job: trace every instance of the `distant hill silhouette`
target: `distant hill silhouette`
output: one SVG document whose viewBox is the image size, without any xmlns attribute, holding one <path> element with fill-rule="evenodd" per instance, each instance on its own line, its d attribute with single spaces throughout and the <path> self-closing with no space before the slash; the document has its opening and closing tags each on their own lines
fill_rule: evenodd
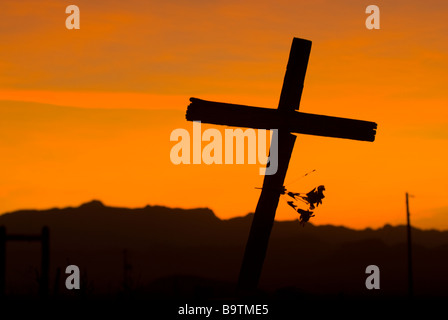
<svg viewBox="0 0 448 320">
<path fill-rule="evenodd" d="M 51 254 L 51 290 L 64 294 L 68 294 L 64 286 L 66 266 L 71 264 L 79 265 L 82 275 L 82 295 L 136 294 L 163 297 L 231 297 L 236 282 L 253 214 L 228 220 L 219 220 L 210 209 L 204 208 L 187 210 L 153 206 L 135 209 L 108 207 L 97 201 L 92 201 L 75 208 L 36 210 L 21 210 L 0 216 L 0 225 L 6 226 L 8 234 L 16 233 L 37 234 L 45 224 L 50 228 Z M 406 236 L 405 226 L 385 226 L 379 229 L 354 230 L 330 225 L 316 226 L 308 223 L 304 228 L 297 221 L 275 222 L 260 284 L 261 290 L 283 298 L 303 294 L 376 295 L 405 296 L 407 291 Z M 448 280 L 448 231 L 425 230 L 413 229 L 415 293 L 421 296 L 447 296 Z M 40 249 L 38 245 L 12 242 L 7 244 L 7 293 L 12 294 L 35 294 L 37 290 L 36 273 L 39 269 Z M 365 268 L 372 264 L 379 265 L 381 272 L 381 290 L 375 292 L 365 289 Z M 58 267 L 60 271 L 59 283 L 56 278 Z"/>
</svg>

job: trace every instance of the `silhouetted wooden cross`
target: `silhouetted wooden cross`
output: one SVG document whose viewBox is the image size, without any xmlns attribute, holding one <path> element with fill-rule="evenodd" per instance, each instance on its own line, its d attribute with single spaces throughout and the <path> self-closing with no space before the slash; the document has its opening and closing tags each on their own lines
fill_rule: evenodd
<svg viewBox="0 0 448 320">
<path fill-rule="evenodd" d="M 278 129 L 278 168 L 276 173 L 272 175 L 265 175 L 263 186 L 253 219 L 240 273 L 238 283 L 239 292 L 243 294 L 250 293 L 257 288 L 280 196 L 283 190 L 283 185 L 296 137 L 293 133 L 297 133 L 357 140 L 366 141 L 374 141 L 376 132 L 377 124 L 372 122 L 303 113 L 295 111 L 299 109 L 304 80 L 311 48 L 311 41 L 294 37 L 292 44 L 278 107 L 277 109 L 270 109 L 207 101 L 194 98 L 190 98 L 191 104 L 187 107 L 186 120 L 222 125 L 264 129 Z"/>
</svg>

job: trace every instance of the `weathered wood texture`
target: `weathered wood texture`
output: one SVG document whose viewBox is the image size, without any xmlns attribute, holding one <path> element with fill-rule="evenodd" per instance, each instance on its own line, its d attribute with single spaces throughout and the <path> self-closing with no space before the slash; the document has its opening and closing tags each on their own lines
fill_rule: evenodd
<svg viewBox="0 0 448 320">
<path fill-rule="evenodd" d="M 279 128 L 278 133 L 278 168 L 276 173 L 272 175 L 265 175 L 262 191 L 255 211 L 243 259 L 238 281 L 238 293 L 243 296 L 252 294 L 257 288 L 266 254 L 276 211 L 292 153 L 296 137 L 287 130 L 283 128 Z M 311 41 L 294 38 L 292 44 L 279 103 L 278 112 L 287 113 L 299 108 L 300 101 L 311 47 Z"/>
<path fill-rule="evenodd" d="M 373 142 L 375 139 L 377 124 L 373 122 L 299 112 L 293 110 L 285 111 L 280 110 L 208 101 L 194 98 L 190 98 L 191 104 L 187 107 L 186 119 L 190 121 L 200 121 L 205 123 L 249 128 L 264 129 L 284 129 L 293 133 L 348 139 Z"/>
<path fill-rule="evenodd" d="M 261 129 L 278 129 L 278 168 L 276 173 L 272 175 L 265 175 L 261 194 L 256 208 L 247 243 L 238 282 L 238 288 L 241 295 L 252 294 L 257 287 L 266 253 L 275 215 L 295 141 L 296 137 L 294 133 L 368 141 L 374 141 L 377 127 L 376 123 L 350 119 L 296 112 L 299 108 L 311 47 L 311 41 L 295 38 L 292 44 L 281 93 L 278 108 L 274 109 L 263 108 L 207 101 L 194 98 L 190 98 L 191 104 L 187 107 L 186 119 L 190 121 L 199 121 L 212 124 Z"/>
</svg>

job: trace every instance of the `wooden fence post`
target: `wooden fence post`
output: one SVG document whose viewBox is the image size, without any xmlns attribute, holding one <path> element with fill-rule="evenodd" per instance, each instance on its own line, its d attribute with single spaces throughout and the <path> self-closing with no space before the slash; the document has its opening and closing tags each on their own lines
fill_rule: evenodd
<svg viewBox="0 0 448 320">
<path fill-rule="evenodd" d="M 42 228 L 41 247 L 42 245 L 41 269 L 40 286 L 39 290 L 42 297 L 48 296 L 49 290 L 49 273 L 50 261 L 49 263 L 50 258 L 49 237 L 49 229 L 46 225 Z"/>
</svg>

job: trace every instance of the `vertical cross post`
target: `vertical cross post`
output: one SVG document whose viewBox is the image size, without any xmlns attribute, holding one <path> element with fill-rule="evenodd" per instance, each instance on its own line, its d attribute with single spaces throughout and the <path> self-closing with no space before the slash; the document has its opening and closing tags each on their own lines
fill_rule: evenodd
<svg viewBox="0 0 448 320">
<path fill-rule="evenodd" d="M 243 259 L 238 281 L 238 290 L 240 295 L 245 295 L 253 293 L 257 288 L 267 250 L 270 235 L 274 221 L 275 215 L 279 200 L 283 187 L 285 178 L 296 137 L 287 130 L 280 128 L 278 131 L 278 169 L 275 175 L 265 175 L 262 191 L 255 211 Z M 279 102 L 278 109 L 281 112 L 287 117 L 289 113 L 299 109 L 305 75 L 308 63 L 311 47 L 311 41 L 302 39 L 294 38 L 292 44 Z"/>
</svg>

